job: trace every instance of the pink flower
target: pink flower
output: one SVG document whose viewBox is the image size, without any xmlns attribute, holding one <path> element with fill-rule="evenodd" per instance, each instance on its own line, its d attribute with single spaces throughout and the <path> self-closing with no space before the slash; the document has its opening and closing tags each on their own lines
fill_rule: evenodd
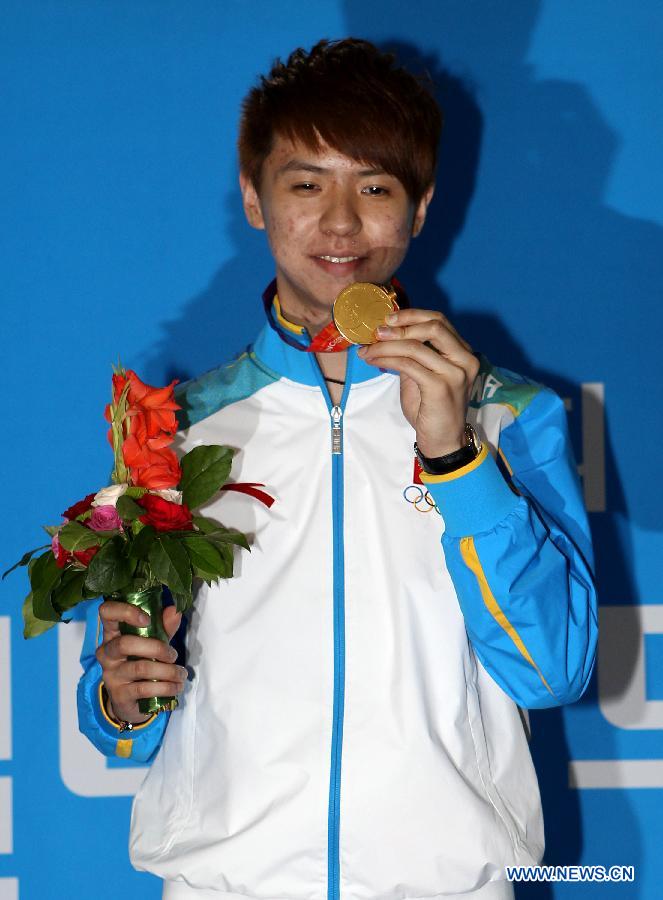
<svg viewBox="0 0 663 900">
<path fill-rule="evenodd" d="M 61 547 L 58 534 L 57 533 L 52 537 L 51 546 L 52 552 L 55 558 L 56 564 L 59 568 L 63 568 L 70 557 L 69 553 Z"/>
<path fill-rule="evenodd" d="M 122 523 L 115 507 L 111 505 L 98 506 L 93 508 L 93 513 L 86 523 L 89 528 L 96 531 L 101 531 L 122 530 Z"/>
</svg>

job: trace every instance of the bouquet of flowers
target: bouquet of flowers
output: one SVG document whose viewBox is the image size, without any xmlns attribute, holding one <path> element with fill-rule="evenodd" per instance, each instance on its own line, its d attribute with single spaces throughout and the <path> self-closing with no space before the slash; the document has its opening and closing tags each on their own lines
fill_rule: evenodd
<svg viewBox="0 0 663 900">
<path fill-rule="evenodd" d="M 2 578 L 18 567 L 27 565 L 31 589 L 23 604 L 24 637 L 35 637 L 63 620 L 63 613 L 85 600 L 101 596 L 133 603 L 150 615 L 150 625 L 141 629 L 121 622 L 121 631 L 168 640 L 161 619 L 163 585 L 169 589 L 179 612 L 191 607 L 196 578 L 208 583 L 233 576 L 233 544 L 250 550 L 245 535 L 193 512 L 223 487 L 230 470 L 234 450 L 220 445 L 198 445 L 179 459 L 171 446 L 177 430 L 176 411 L 181 408 L 174 399 L 175 380 L 161 389 L 143 383 L 134 371 L 114 366 L 111 402 L 104 411 L 110 426 L 108 437 L 115 453 L 111 485 L 88 495 L 64 511 L 62 524 L 44 527 L 52 542 L 28 552 Z M 143 712 L 177 706 L 177 698 L 148 698 L 139 702 Z"/>
</svg>

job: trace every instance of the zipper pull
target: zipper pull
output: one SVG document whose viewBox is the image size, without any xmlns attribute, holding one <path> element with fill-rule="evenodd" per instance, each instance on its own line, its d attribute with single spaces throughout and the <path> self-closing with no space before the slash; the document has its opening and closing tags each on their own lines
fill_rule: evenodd
<svg viewBox="0 0 663 900">
<path fill-rule="evenodd" d="M 341 425 L 342 409 L 338 406 L 334 406 L 331 411 L 332 427 L 331 433 L 332 445 L 332 455 L 342 454 L 342 432 Z"/>
</svg>

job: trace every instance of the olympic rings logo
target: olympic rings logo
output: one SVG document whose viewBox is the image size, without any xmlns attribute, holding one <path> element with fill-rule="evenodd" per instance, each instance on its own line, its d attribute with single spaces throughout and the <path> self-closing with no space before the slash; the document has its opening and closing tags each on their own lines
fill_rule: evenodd
<svg viewBox="0 0 663 900">
<path fill-rule="evenodd" d="M 412 484 L 403 489 L 403 496 L 406 501 L 414 506 L 416 510 L 422 513 L 428 513 L 434 510 L 440 515 L 441 514 L 432 497 L 428 491 L 424 491 L 419 485 Z"/>
</svg>

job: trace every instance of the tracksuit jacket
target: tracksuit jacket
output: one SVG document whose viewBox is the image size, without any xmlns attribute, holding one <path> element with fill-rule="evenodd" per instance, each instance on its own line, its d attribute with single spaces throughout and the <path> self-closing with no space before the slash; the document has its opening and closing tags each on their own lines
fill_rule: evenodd
<svg viewBox="0 0 663 900">
<path fill-rule="evenodd" d="M 231 362 L 177 387 L 181 426 L 175 447 L 183 452 L 199 444 L 221 443 L 236 447 L 230 481 L 262 484 L 275 501 L 270 508 L 240 491 L 222 491 L 200 511 L 250 536 L 251 552 L 237 548 L 234 577 L 199 589 L 186 629 L 186 663 L 191 673 L 177 709 L 121 734 L 101 704 L 101 668 L 93 653 L 102 638 L 97 601 L 90 602 L 78 695 L 80 728 L 100 751 L 152 764 L 132 804 L 129 854 L 134 867 L 196 888 L 214 890 L 225 900 L 412 900 L 468 892 L 505 877 L 504 865 L 538 864 L 545 847 L 540 798 L 522 710 L 570 704 L 582 695 L 592 672 L 598 633 L 590 535 L 561 399 L 548 388 L 482 359 L 468 414 L 485 445 L 478 459 L 448 476 L 417 475 L 413 454 L 414 431 L 401 412 L 398 373 L 369 366 L 350 347 L 342 401 L 333 406 L 305 329 L 283 318 L 273 283 L 265 294 L 268 321 L 247 351 Z"/>
</svg>

